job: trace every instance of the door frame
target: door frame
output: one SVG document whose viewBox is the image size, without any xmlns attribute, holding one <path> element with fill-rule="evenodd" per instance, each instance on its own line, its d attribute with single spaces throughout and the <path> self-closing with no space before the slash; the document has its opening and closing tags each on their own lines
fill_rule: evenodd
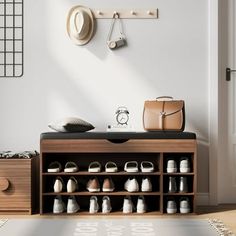
<svg viewBox="0 0 236 236">
<path fill-rule="evenodd" d="M 208 111 L 209 119 L 208 121 L 209 125 L 209 196 L 208 205 L 218 205 L 218 167 L 219 147 L 218 149 L 219 139 L 219 134 L 218 136 L 219 128 L 219 109 L 220 111 L 219 102 L 219 88 L 220 90 L 219 81 L 219 73 L 220 75 L 219 66 L 219 42 L 218 38 L 219 34 L 219 0 L 209 0 L 208 3 L 208 22 L 208 51 L 209 55 L 208 60 L 209 70 L 208 74 L 209 80 L 209 91 L 208 89 L 209 97 L 209 107 Z"/>
<path fill-rule="evenodd" d="M 209 24 L 209 39 L 208 43 L 209 49 L 209 58 L 208 62 L 209 68 L 209 130 L 209 202 L 208 200 L 209 205 L 216 205 L 220 203 L 224 203 L 223 197 L 224 193 L 221 188 L 224 183 L 222 182 L 220 176 L 225 173 L 220 173 L 223 171 L 220 167 L 222 161 L 224 161 L 224 156 L 227 155 L 228 149 L 227 145 L 228 131 L 224 124 L 228 124 L 228 118 L 224 115 L 229 113 L 226 104 L 228 100 L 227 94 L 228 92 L 228 83 L 225 79 L 225 70 L 227 66 L 227 58 L 228 44 L 227 46 L 229 32 L 227 26 L 230 22 L 227 18 L 228 1 L 222 0 L 208 0 Z"/>
</svg>

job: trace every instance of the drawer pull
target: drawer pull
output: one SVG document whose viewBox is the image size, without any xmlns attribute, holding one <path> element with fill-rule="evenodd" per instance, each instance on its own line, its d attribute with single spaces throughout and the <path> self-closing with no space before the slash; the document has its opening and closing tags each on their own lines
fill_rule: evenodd
<svg viewBox="0 0 236 236">
<path fill-rule="evenodd" d="M 3 177 L 0 177 L 0 190 L 3 191 L 7 190 L 10 184 L 8 179 Z"/>
<path fill-rule="evenodd" d="M 129 139 L 107 139 L 108 141 L 115 144 L 119 144 L 127 142 Z"/>
</svg>

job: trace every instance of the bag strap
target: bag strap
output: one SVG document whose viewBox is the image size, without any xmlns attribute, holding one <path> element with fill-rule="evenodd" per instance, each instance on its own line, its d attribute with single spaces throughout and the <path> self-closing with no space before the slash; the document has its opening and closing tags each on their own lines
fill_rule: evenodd
<svg viewBox="0 0 236 236">
<path fill-rule="evenodd" d="M 155 99 L 157 100 L 166 98 L 170 100 L 173 100 L 173 97 L 171 96 L 160 96 Z"/>
<path fill-rule="evenodd" d="M 164 110 L 165 105 L 165 101 L 162 101 L 162 111 L 160 113 L 159 125 L 162 131 L 164 128 L 164 120 L 166 113 Z M 161 98 L 160 96 L 159 98 Z"/>
<path fill-rule="evenodd" d="M 174 114 L 177 113 L 182 110 L 182 108 L 176 111 L 170 113 L 166 113 L 165 110 L 165 101 L 162 101 L 162 111 L 160 113 L 159 125 L 162 130 L 164 129 L 164 120 L 166 116 L 169 116 Z M 172 98 L 173 99 L 172 97 L 168 97 L 168 98 Z"/>
<path fill-rule="evenodd" d="M 110 28 L 107 39 L 108 42 L 111 38 L 112 33 L 114 29 L 114 25 L 116 20 L 119 21 L 119 29 L 121 37 L 125 38 L 124 37 L 123 29 L 122 25 L 121 20 L 119 16 L 119 12 L 118 14 L 117 12 L 113 14 L 113 17 Z"/>
</svg>

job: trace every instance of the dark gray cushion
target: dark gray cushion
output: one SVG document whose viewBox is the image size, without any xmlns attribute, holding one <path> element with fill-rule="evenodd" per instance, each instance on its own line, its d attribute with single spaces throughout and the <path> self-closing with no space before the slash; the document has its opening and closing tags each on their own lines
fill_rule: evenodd
<svg viewBox="0 0 236 236">
<path fill-rule="evenodd" d="M 83 132 L 88 131 L 94 129 L 94 126 L 88 122 L 83 120 L 79 118 L 73 117 L 68 117 L 63 119 L 52 123 L 48 125 L 48 127 L 56 131 L 61 132 Z"/>
<path fill-rule="evenodd" d="M 187 132 L 178 132 L 170 131 L 166 132 L 164 131 L 142 132 L 97 132 L 91 131 L 93 132 L 81 133 L 57 133 L 53 132 L 47 133 L 42 133 L 41 135 L 41 139 L 94 139 L 106 139 L 110 140 L 141 139 L 196 139 L 196 135 L 195 133 Z"/>
</svg>

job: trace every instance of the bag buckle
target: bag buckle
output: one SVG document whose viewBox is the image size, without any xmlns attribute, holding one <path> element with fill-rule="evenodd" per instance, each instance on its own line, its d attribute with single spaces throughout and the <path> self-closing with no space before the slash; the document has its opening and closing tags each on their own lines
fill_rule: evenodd
<svg viewBox="0 0 236 236">
<path fill-rule="evenodd" d="M 163 119 L 166 115 L 166 112 L 160 112 L 161 119 L 162 117 Z"/>
</svg>

